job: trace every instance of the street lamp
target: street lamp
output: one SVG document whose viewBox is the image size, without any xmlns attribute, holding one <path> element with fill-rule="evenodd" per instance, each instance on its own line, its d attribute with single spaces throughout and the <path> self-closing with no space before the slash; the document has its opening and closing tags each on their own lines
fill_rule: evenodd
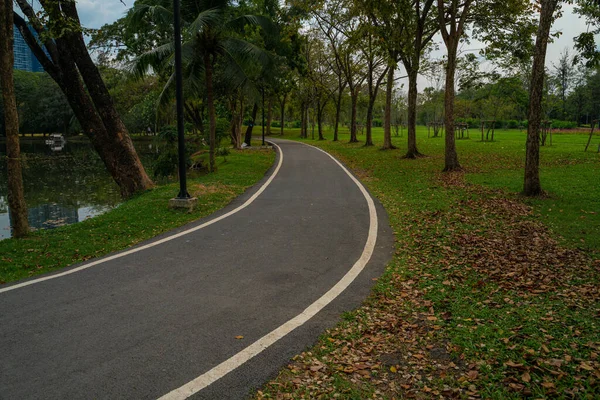
<svg viewBox="0 0 600 400">
<path fill-rule="evenodd" d="M 183 208 L 191 210 L 197 202 L 197 198 L 191 198 L 187 190 L 187 186 L 185 150 L 183 99 L 182 57 L 181 40 L 180 5 L 180 0 L 173 0 L 174 26 L 175 64 L 176 86 L 176 102 L 177 122 L 178 140 L 179 178 L 180 188 L 178 196 L 169 202 L 169 206 L 173 208 Z"/>
</svg>

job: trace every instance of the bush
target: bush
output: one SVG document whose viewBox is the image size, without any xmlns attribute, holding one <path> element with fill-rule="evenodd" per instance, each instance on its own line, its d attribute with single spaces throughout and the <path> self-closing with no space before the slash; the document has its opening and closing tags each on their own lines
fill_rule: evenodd
<svg viewBox="0 0 600 400">
<path fill-rule="evenodd" d="M 567 121 L 553 120 L 552 123 L 552 128 L 555 129 L 573 129 L 577 127 L 577 122 L 573 121 Z"/>
<path fill-rule="evenodd" d="M 225 147 L 218 147 L 215 152 L 215 155 L 218 156 L 226 156 L 230 154 L 230 152 L 229 148 Z"/>
<path fill-rule="evenodd" d="M 166 177 L 174 175 L 177 171 L 178 165 L 178 155 L 177 148 L 173 146 L 169 146 L 164 148 L 152 165 L 153 169 L 153 173 L 155 178 L 160 177 Z"/>
<path fill-rule="evenodd" d="M 177 127 L 172 125 L 168 125 L 161 127 L 161 128 L 158 133 L 158 139 L 162 141 L 164 141 L 170 144 L 174 143 L 177 141 L 178 135 Z"/>
<path fill-rule="evenodd" d="M 216 140 L 215 147 L 219 147 L 222 140 L 230 135 L 230 123 L 228 119 L 222 118 L 218 118 L 216 121 L 216 128 L 215 132 Z M 205 129 L 204 139 L 207 144 L 211 143 L 210 142 L 209 137 L 210 133 L 210 129 L 207 125 Z"/>
<path fill-rule="evenodd" d="M 480 120 L 472 118 L 457 118 L 456 121 L 458 123 L 462 123 L 467 124 L 467 125 L 469 129 L 476 129 L 480 128 L 480 124 L 481 126 Z"/>
<path fill-rule="evenodd" d="M 515 120 L 508 120 L 506 121 L 505 122 L 505 128 L 510 129 L 515 129 L 519 128 L 520 124 L 519 121 Z"/>
</svg>

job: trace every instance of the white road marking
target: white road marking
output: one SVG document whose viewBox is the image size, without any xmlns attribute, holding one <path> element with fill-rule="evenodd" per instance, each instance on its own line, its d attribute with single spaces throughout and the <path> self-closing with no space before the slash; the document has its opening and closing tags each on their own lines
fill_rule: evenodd
<svg viewBox="0 0 600 400">
<path fill-rule="evenodd" d="M 358 276 L 363 270 L 369 261 L 374 251 L 378 230 L 378 222 L 376 208 L 373 200 L 360 182 L 336 159 L 328 153 L 316 147 L 306 144 L 326 154 L 340 166 L 356 184 L 365 198 L 369 207 L 370 224 L 367 240 L 361 256 L 347 273 L 326 293 L 298 315 L 253 343 L 230 358 L 186 384 L 162 396 L 159 400 L 172 400 L 185 399 L 195 394 L 234 370 L 266 349 L 309 320 L 341 294 Z"/>
<path fill-rule="evenodd" d="M 0 293 L 2 293 L 14 290 L 35 284 L 65 276 L 123 257 L 145 250 L 181 237 L 204 228 L 222 220 L 232 215 L 237 213 L 247 207 L 257 199 L 266 189 L 271 183 L 277 175 L 282 165 L 283 159 L 283 153 L 280 147 L 274 143 L 272 143 L 277 149 L 279 153 L 279 161 L 274 171 L 269 178 L 252 197 L 235 209 L 205 223 L 178 233 L 150 243 L 142 246 L 91 262 L 64 272 L 32 280 L 27 281 L 0 289 Z"/>
</svg>

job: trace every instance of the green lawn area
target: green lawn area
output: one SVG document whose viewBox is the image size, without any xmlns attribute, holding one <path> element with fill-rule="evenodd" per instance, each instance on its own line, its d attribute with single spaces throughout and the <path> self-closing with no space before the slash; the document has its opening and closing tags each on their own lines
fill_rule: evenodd
<svg viewBox="0 0 600 400">
<path fill-rule="evenodd" d="M 209 215 L 225 206 L 251 186 L 258 182 L 272 165 L 275 158 L 275 152 L 271 150 L 253 150 L 233 151 L 229 156 L 217 158 L 217 173 L 188 179 L 188 189 L 191 195 L 198 197 L 198 205 L 192 213 L 169 209 L 168 200 L 178 194 L 178 183 L 163 185 L 133 198 L 104 214 L 79 223 L 50 230 L 38 230 L 25 239 L 8 239 L 0 241 L 0 283 L 5 283 L 52 271 L 129 247 L 137 243 L 184 224 Z"/>
<path fill-rule="evenodd" d="M 442 174 L 444 138 L 427 138 L 427 128 L 418 128 L 418 147 L 427 157 L 415 160 L 402 159 L 406 149 L 406 136 L 392 139 L 398 150 L 381 151 L 382 129 L 374 129 L 374 147 L 364 147 L 362 143 L 348 144 L 347 130 L 340 135 L 340 142 L 303 140 L 330 152 L 349 166 L 386 208 L 397 242 L 395 256 L 362 308 L 346 314 L 338 326 L 324 334 L 314 347 L 296 357 L 279 377 L 257 392 L 256 398 L 468 398 L 553 398 L 557 397 L 594 398 L 600 393 L 600 264 L 598 260 L 600 252 L 600 154 L 584 151 L 586 135 L 554 135 L 552 146 L 541 149 L 541 178 L 546 197 L 528 200 L 521 195 L 525 149 L 525 132 L 497 130 L 495 142 L 480 142 L 480 134 L 471 130 L 471 139 L 457 141 L 458 154 L 465 173 Z M 299 130 L 287 130 L 285 137 L 298 140 Z"/>
</svg>

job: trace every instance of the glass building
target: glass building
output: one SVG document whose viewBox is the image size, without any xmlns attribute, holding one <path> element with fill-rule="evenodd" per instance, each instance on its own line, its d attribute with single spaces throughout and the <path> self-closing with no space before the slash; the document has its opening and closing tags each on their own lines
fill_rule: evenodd
<svg viewBox="0 0 600 400">
<path fill-rule="evenodd" d="M 25 41 L 25 40 L 16 26 L 14 28 L 14 69 L 31 72 L 44 72 L 43 68 Z M 29 29 L 38 40 L 38 34 L 30 26 Z"/>
</svg>

